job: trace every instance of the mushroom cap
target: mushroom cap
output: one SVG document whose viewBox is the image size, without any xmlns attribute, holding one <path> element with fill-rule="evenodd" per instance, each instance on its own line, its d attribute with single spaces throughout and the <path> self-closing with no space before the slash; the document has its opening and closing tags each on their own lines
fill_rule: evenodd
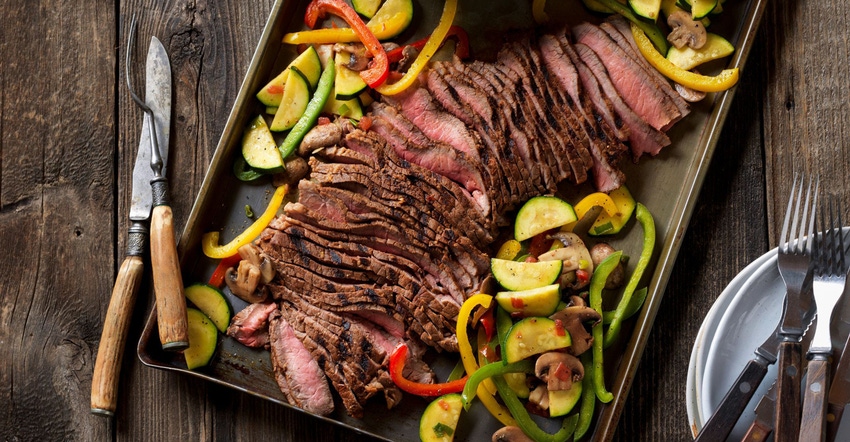
<svg viewBox="0 0 850 442">
<path fill-rule="evenodd" d="M 578 382 L 582 380 L 584 376 L 584 368 L 580 360 L 574 356 L 567 353 L 553 351 L 545 353 L 538 357 L 535 366 L 535 374 L 538 378 L 547 383 L 547 390 L 552 391 L 569 390 L 574 382 Z"/>
<path fill-rule="evenodd" d="M 567 307 L 551 315 L 550 319 L 558 321 L 559 320 L 564 328 L 570 335 L 572 343 L 568 350 L 572 355 L 580 355 L 589 349 L 593 342 L 593 337 L 587 330 L 584 325 L 585 322 L 591 322 L 594 324 L 602 320 L 602 316 L 594 309 L 586 306 L 576 306 Z"/>
<path fill-rule="evenodd" d="M 707 32 L 701 22 L 693 20 L 690 13 L 682 10 L 678 10 L 670 14 L 667 19 L 668 25 L 673 29 L 667 37 L 667 40 L 677 48 L 681 48 L 687 45 L 694 49 L 699 49 L 704 46 L 707 40 Z"/>
<path fill-rule="evenodd" d="M 513 426 L 505 426 L 495 432 L 492 437 L 492 442 L 532 442 L 532 439 L 525 435 L 519 427 Z"/>
</svg>

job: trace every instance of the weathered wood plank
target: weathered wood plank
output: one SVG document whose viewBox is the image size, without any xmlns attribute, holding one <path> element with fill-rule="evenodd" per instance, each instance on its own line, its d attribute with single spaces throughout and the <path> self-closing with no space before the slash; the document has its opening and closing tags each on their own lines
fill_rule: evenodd
<svg viewBox="0 0 850 442">
<path fill-rule="evenodd" d="M 0 440 L 103 440 L 108 436 L 89 412 L 88 398 L 95 351 L 115 269 L 114 168 L 115 158 L 114 10 L 106 3 L 95 2 L 35 4 L 15 1 L 3 3 L 4 24 L 0 32 L 0 153 L 0 248 L 3 252 L 0 266 L 0 356 Z"/>
</svg>

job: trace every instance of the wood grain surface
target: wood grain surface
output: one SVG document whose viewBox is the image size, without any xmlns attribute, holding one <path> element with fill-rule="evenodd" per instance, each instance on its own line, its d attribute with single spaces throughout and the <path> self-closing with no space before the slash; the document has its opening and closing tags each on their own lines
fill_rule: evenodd
<svg viewBox="0 0 850 442">
<path fill-rule="evenodd" d="M 271 8 L 272 0 L 172 1 L 40 1 L 6 0 L 0 6 L 0 218 L 0 440 L 136 440 L 355 441 L 364 437 L 292 410 L 222 386 L 142 366 L 134 348 L 153 301 L 149 275 L 143 280 L 133 316 L 121 371 L 117 416 L 111 420 L 89 413 L 92 372 L 112 286 L 125 251 L 132 168 L 141 128 L 141 112 L 133 105 L 123 85 L 124 36 L 133 13 L 139 14 L 139 42 L 157 34 L 171 56 L 174 85 L 174 109 L 168 170 L 175 227 L 182 230 Z M 840 196 L 845 207 L 850 206 L 850 157 L 847 146 L 850 43 L 850 24 L 845 1 L 770 1 L 687 232 L 615 438 L 619 441 L 690 440 L 691 434 L 685 408 L 685 380 L 691 348 L 704 316 L 727 283 L 745 266 L 774 245 L 794 170 L 820 174 L 822 189 Z M 141 85 L 143 61 L 135 60 L 134 76 Z"/>
</svg>

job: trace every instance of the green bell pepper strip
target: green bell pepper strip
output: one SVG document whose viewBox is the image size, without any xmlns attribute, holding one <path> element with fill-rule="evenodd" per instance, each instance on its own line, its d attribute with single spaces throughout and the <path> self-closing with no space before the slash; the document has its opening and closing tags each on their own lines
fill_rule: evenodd
<svg viewBox="0 0 850 442">
<path fill-rule="evenodd" d="M 616 0 L 596 0 L 601 4 L 622 16 L 643 30 L 661 54 L 666 56 L 669 47 L 666 38 L 655 23 L 638 17 L 633 13 L 629 6 L 621 3 Z"/>
<path fill-rule="evenodd" d="M 499 345 L 504 348 L 505 341 L 509 331 L 513 325 L 513 321 L 511 318 L 509 313 L 497 304 L 495 317 L 496 321 L 496 332 Z M 504 359 L 503 364 L 508 363 Z"/>
<path fill-rule="evenodd" d="M 592 358 L 590 353 L 585 352 L 581 356 L 581 361 L 585 369 L 585 375 L 582 380 L 582 394 L 579 412 L 579 419 L 574 436 L 574 440 L 579 440 L 587 433 L 591 426 L 596 400 L 596 396 L 593 382 Z"/>
<path fill-rule="evenodd" d="M 625 314 L 635 290 L 645 271 L 653 254 L 656 237 L 654 220 L 648 209 L 642 203 L 637 203 L 636 210 L 636 218 L 641 225 L 644 231 L 643 244 L 643 248 L 635 268 L 625 288 L 621 299 L 616 309 L 608 329 L 604 337 L 604 343 L 603 348 L 609 347 L 618 337 L 622 322 L 625 318 Z"/>
<path fill-rule="evenodd" d="M 629 318 L 638 312 L 642 306 L 647 296 L 647 288 L 643 287 L 635 292 L 627 306 L 623 315 L 624 320 Z M 611 323 L 615 316 L 617 310 L 612 310 L 603 312 L 603 324 L 607 325 Z"/>
<path fill-rule="evenodd" d="M 594 389 L 599 400 L 604 403 L 610 402 L 613 398 L 613 394 L 607 390 L 604 383 L 603 362 L 603 324 L 600 322 L 593 326 L 591 331 L 593 339 L 592 345 Z M 611 272 L 616 268 L 620 261 L 622 255 L 622 251 L 616 251 L 610 255 L 601 263 L 596 268 L 591 279 L 589 290 L 589 301 L 590 307 L 597 311 L 601 316 L 602 312 L 602 293 L 607 279 Z"/>
<path fill-rule="evenodd" d="M 534 361 L 530 360 L 523 360 L 508 364 L 504 364 L 500 361 L 493 362 L 483 366 L 476 371 L 469 377 L 461 395 L 463 401 L 464 409 L 468 411 L 472 402 L 476 395 L 477 390 L 479 386 L 484 380 L 493 378 L 508 373 L 534 373 Z"/>
<path fill-rule="evenodd" d="M 574 414 L 564 419 L 560 430 L 554 434 L 550 434 L 541 429 L 531 418 L 528 411 L 520 400 L 507 384 L 502 376 L 497 375 L 492 378 L 506 406 L 516 421 L 519 428 L 528 436 L 536 442 L 560 442 L 568 440 L 575 431 L 579 418 L 579 414 Z"/>
<path fill-rule="evenodd" d="M 249 182 L 260 178 L 264 176 L 264 174 L 260 173 L 254 169 L 249 165 L 247 163 L 243 156 L 240 153 L 234 161 L 233 166 L 233 172 L 236 177 L 241 181 Z"/>
<path fill-rule="evenodd" d="M 287 135 L 279 147 L 282 160 L 285 160 L 297 147 L 301 142 L 308 131 L 313 128 L 333 89 L 335 76 L 335 63 L 328 61 L 321 75 L 314 94 L 310 100 L 305 111 Z"/>
</svg>

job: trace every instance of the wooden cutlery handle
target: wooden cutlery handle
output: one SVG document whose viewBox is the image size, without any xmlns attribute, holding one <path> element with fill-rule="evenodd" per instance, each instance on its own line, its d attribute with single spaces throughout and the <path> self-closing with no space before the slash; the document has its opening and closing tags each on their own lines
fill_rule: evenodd
<svg viewBox="0 0 850 442">
<path fill-rule="evenodd" d="M 798 440 L 801 411 L 801 384 L 802 372 L 801 368 L 802 354 L 802 347 L 800 342 L 783 341 L 779 344 L 777 386 L 777 395 L 774 424 L 775 442 L 790 442 Z"/>
<path fill-rule="evenodd" d="M 760 358 L 755 358 L 749 361 L 735 382 L 724 397 L 719 405 L 696 437 L 695 442 L 726 440 L 761 382 L 768 371 L 768 362 Z"/>
<path fill-rule="evenodd" d="M 754 421 L 751 425 L 743 438 L 741 442 L 762 442 L 766 441 L 768 437 L 771 433 L 773 429 L 772 426 L 766 425 L 758 421 Z"/>
<path fill-rule="evenodd" d="M 105 318 L 94 369 L 92 381 L 91 402 L 91 413 L 107 416 L 112 416 L 116 410 L 119 374 L 126 340 L 134 306 L 137 292 L 141 282 L 144 270 L 143 259 L 139 256 L 127 256 L 119 269 Z"/>
<path fill-rule="evenodd" d="M 827 355 L 817 354 L 808 363 L 807 375 L 800 428 L 800 442 L 822 442 L 825 436 L 827 395 L 829 390 L 829 379 L 830 365 Z"/>
<path fill-rule="evenodd" d="M 156 205 L 152 211 L 150 239 L 151 247 L 151 260 L 156 302 L 158 326 L 159 334 L 163 349 L 171 351 L 181 351 L 187 348 L 189 344 L 188 339 L 186 303 L 183 288 L 182 276 L 176 250 L 176 242 L 174 233 L 172 209 L 167 205 Z"/>
</svg>

